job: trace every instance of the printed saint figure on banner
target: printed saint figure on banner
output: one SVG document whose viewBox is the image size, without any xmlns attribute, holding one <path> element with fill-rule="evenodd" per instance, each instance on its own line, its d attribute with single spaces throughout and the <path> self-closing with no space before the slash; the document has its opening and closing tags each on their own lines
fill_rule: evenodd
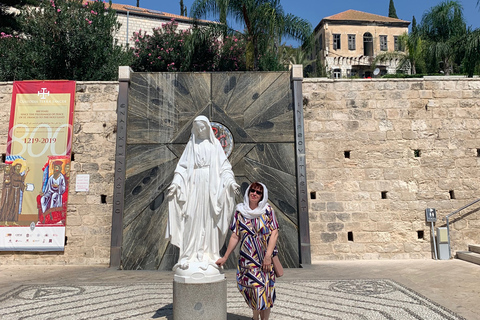
<svg viewBox="0 0 480 320">
<path fill-rule="evenodd" d="M 25 190 L 25 180 L 29 170 L 26 166 L 25 158 L 20 157 L 16 157 L 8 156 L 4 169 L 3 188 L 1 197 L 0 222 L 4 222 L 6 227 L 10 224 L 17 225 L 18 217 L 22 210 L 23 194 Z M 15 158 L 14 162 L 11 158 Z"/>
<path fill-rule="evenodd" d="M 44 178 L 42 186 L 42 190 L 38 198 L 39 217 L 38 222 L 40 224 L 65 224 L 66 210 L 66 196 L 68 193 L 67 189 L 70 170 L 70 164 L 68 158 L 60 159 L 57 157 L 54 159 L 50 159 L 46 166 L 44 168 Z"/>
</svg>

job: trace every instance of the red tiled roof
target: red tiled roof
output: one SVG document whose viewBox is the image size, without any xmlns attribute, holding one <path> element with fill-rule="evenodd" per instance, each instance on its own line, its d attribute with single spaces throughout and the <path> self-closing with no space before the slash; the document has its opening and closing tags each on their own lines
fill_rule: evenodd
<svg viewBox="0 0 480 320">
<path fill-rule="evenodd" d="M 393 18 L 383 16 L 364 12 L 355 10 L 349 10 L 327 17 L 326 17 L 321 20 L 344 20 L 355 21 L 376 22 L 396 22 L 410 23 L 409 21 Z"/>
<path fill-rule="evenodd" d="M 194 20 L 193 18 L 164 12 L 156 10 L 137 7 L 135 6 L 120 4 L 116 3 L 112 3 L 111 8 L 119 12 L 125 12 L 129 11 L 131 13 L 138 13 L 144 15 L 148 15 L 163 18 L 167 18 L 179 20 L 185 20 L 193 22 Z M 198 20 L 199 22 L 206 23 L 214 23 L 216 22 L 205 20 Z M 106 1 L 105 6 L 106 7 L 110 6 Z M 90 0 L 87 0 L 87 2 L 94 2 Z"/>
<path fill-rule="evenodd" d="M 315 33 L 319 30 L 324 23 L 329 22 L 345 22 L 370 23 L 389 24 L 393 24 L 398 26 L 407 27 L 410 23 L 409 21 L 393 18 L 383 16 L 364 12 L 355 10 L 349 10 L 327 17 L 323 18 L 315 28 Z"/>
</svg>

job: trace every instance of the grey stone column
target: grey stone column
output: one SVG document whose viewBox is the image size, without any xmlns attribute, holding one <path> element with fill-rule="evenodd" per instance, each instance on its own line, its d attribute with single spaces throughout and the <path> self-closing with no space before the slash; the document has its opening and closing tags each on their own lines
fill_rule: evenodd
<svg viewBox="0 0 480 320">
<path fill-rule="evenodd" d="M 120 268 L 121 262 L 122 235 L 123 223 L 124 199 L 124 184 L 126 173 L 126 129 L 128 105 L 128 94 L 130 81 L 130 77 L 132 70 L 127 66 L 121 66 L 119 69 L 119 92 L 117 104 L 117 121 L 116 144 L 115 164 L 114 187 L 112 221 L 111 238 L 110 263 L 110 267 L 115 268 Z"/>
<path fill-rule="evenodd" d="M 294 108 L 295 138 L 296 159 L 297 173 L 297 199 L 299 230 L 300 256 L 300 264 L 311 264 L 310 238 L 309 227 L 308 204 L 308 196 L 306 172 L 306 161 L 305 150 L 304 127 L 303 102 L 302 86 L 303 78 L 303 65 L 292 65 L 292 78 L 291 78 L 293 90 Z"/>
</svg>

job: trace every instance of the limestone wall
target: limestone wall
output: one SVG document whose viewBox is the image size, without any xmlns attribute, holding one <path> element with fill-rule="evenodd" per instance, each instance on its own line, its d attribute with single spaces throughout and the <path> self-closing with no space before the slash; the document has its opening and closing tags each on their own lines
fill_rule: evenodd
<svg viewBox="0 0 480 320">
<path fill-rule="evenodd" d="M 347 80 L 305 79 L 303 87 L 305 115 L 305 130 L 308 184 L 309 192 L 310 229 L 313 261 L 348 259 L 431 259 L 430 225 L 425 222 L 424 208 L 435 207 L 440 218 L 480 197 L 480 139 L 480 79 L 442 79 L 370 80 Z M 115 143 L 116 109 L 118 86 L 117 82 L 77 82 L 75 121 L 71 183 L 75 186 L 76 174 L 89 172 L 91 190 L 86 193 L 74 192 L 74 186 L 70 188 L 66 233 L 68 238 L 64 253 L 0 253 L 0 265 L 40 264 L 105 265 L 109 263 Z M 479 204 L 453 217 L 451 227 L 452 246 L 454 250 L 466 250 L 469 244 L 480 243 L 480 221 Z M 12 83 L 0 83 L 0 151 L 5 154 L 11 99 Z M 106 203 L 101 203 L 102 195 L 106 196 Z M 437 227 L 445 224 L 439 221 Z"/>
<path fill-rule="evenodd" d="M 110 257 L 110 241 L 112 206 L 116 120 L 116 107 L 118 92 L 118 82 L 77 82 L 76 93 L 74 136 L 72 150 L 74 154 L 70 182 L 66 234 L 68 239 L 65 248 L 65 252 L 53 253 L 0 252 L 0 264 L 19 265 L 25 264 L 34 265 L 40 264 L 55 265 L 108 265 Z M 7 136 L 11 103 L 12 83 L 2 82 L 0 86 L 0 149 L 3 154 L 6 150 Z M 90 174 L 90 192 L 75 192 L 76 174 Z M 106 203 L 102 203 L 102 195 L 104 199 Z M 4 181 L 1 175 L 0 180 Z"/>
<path fill-rule="evenodd" d="M 305 79 L 303 87 L 308 188 L 310 192 L 309 208 L 312 260 L 385 259 L 431 259 L 430 223 L 426 224 L 424 210 L 428 207 L 436 208 L 440 219 L 435 226 L 443 226 L 442 217 L 479 198 L 480 179 L 480 79 L 430 78 L 432 79 L 355 80 Z M 479 204 L 454 216 L 451 225 L 451 241 L 453 250 L 468 250 L 468 244 L 480 243 L 480 221 Z"/>
</svg>

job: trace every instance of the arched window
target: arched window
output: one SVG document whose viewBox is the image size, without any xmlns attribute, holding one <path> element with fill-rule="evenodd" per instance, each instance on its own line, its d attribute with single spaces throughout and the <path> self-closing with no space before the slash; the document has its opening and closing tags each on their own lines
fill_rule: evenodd
<svg viewBox="0 0 480 320">
<path fill-rule="evenodd" d="M 364 56 L 373 56 L 373 37 L 371 33 L 367 32 L 363 35 L 364 52 Z"/>
</svg>

